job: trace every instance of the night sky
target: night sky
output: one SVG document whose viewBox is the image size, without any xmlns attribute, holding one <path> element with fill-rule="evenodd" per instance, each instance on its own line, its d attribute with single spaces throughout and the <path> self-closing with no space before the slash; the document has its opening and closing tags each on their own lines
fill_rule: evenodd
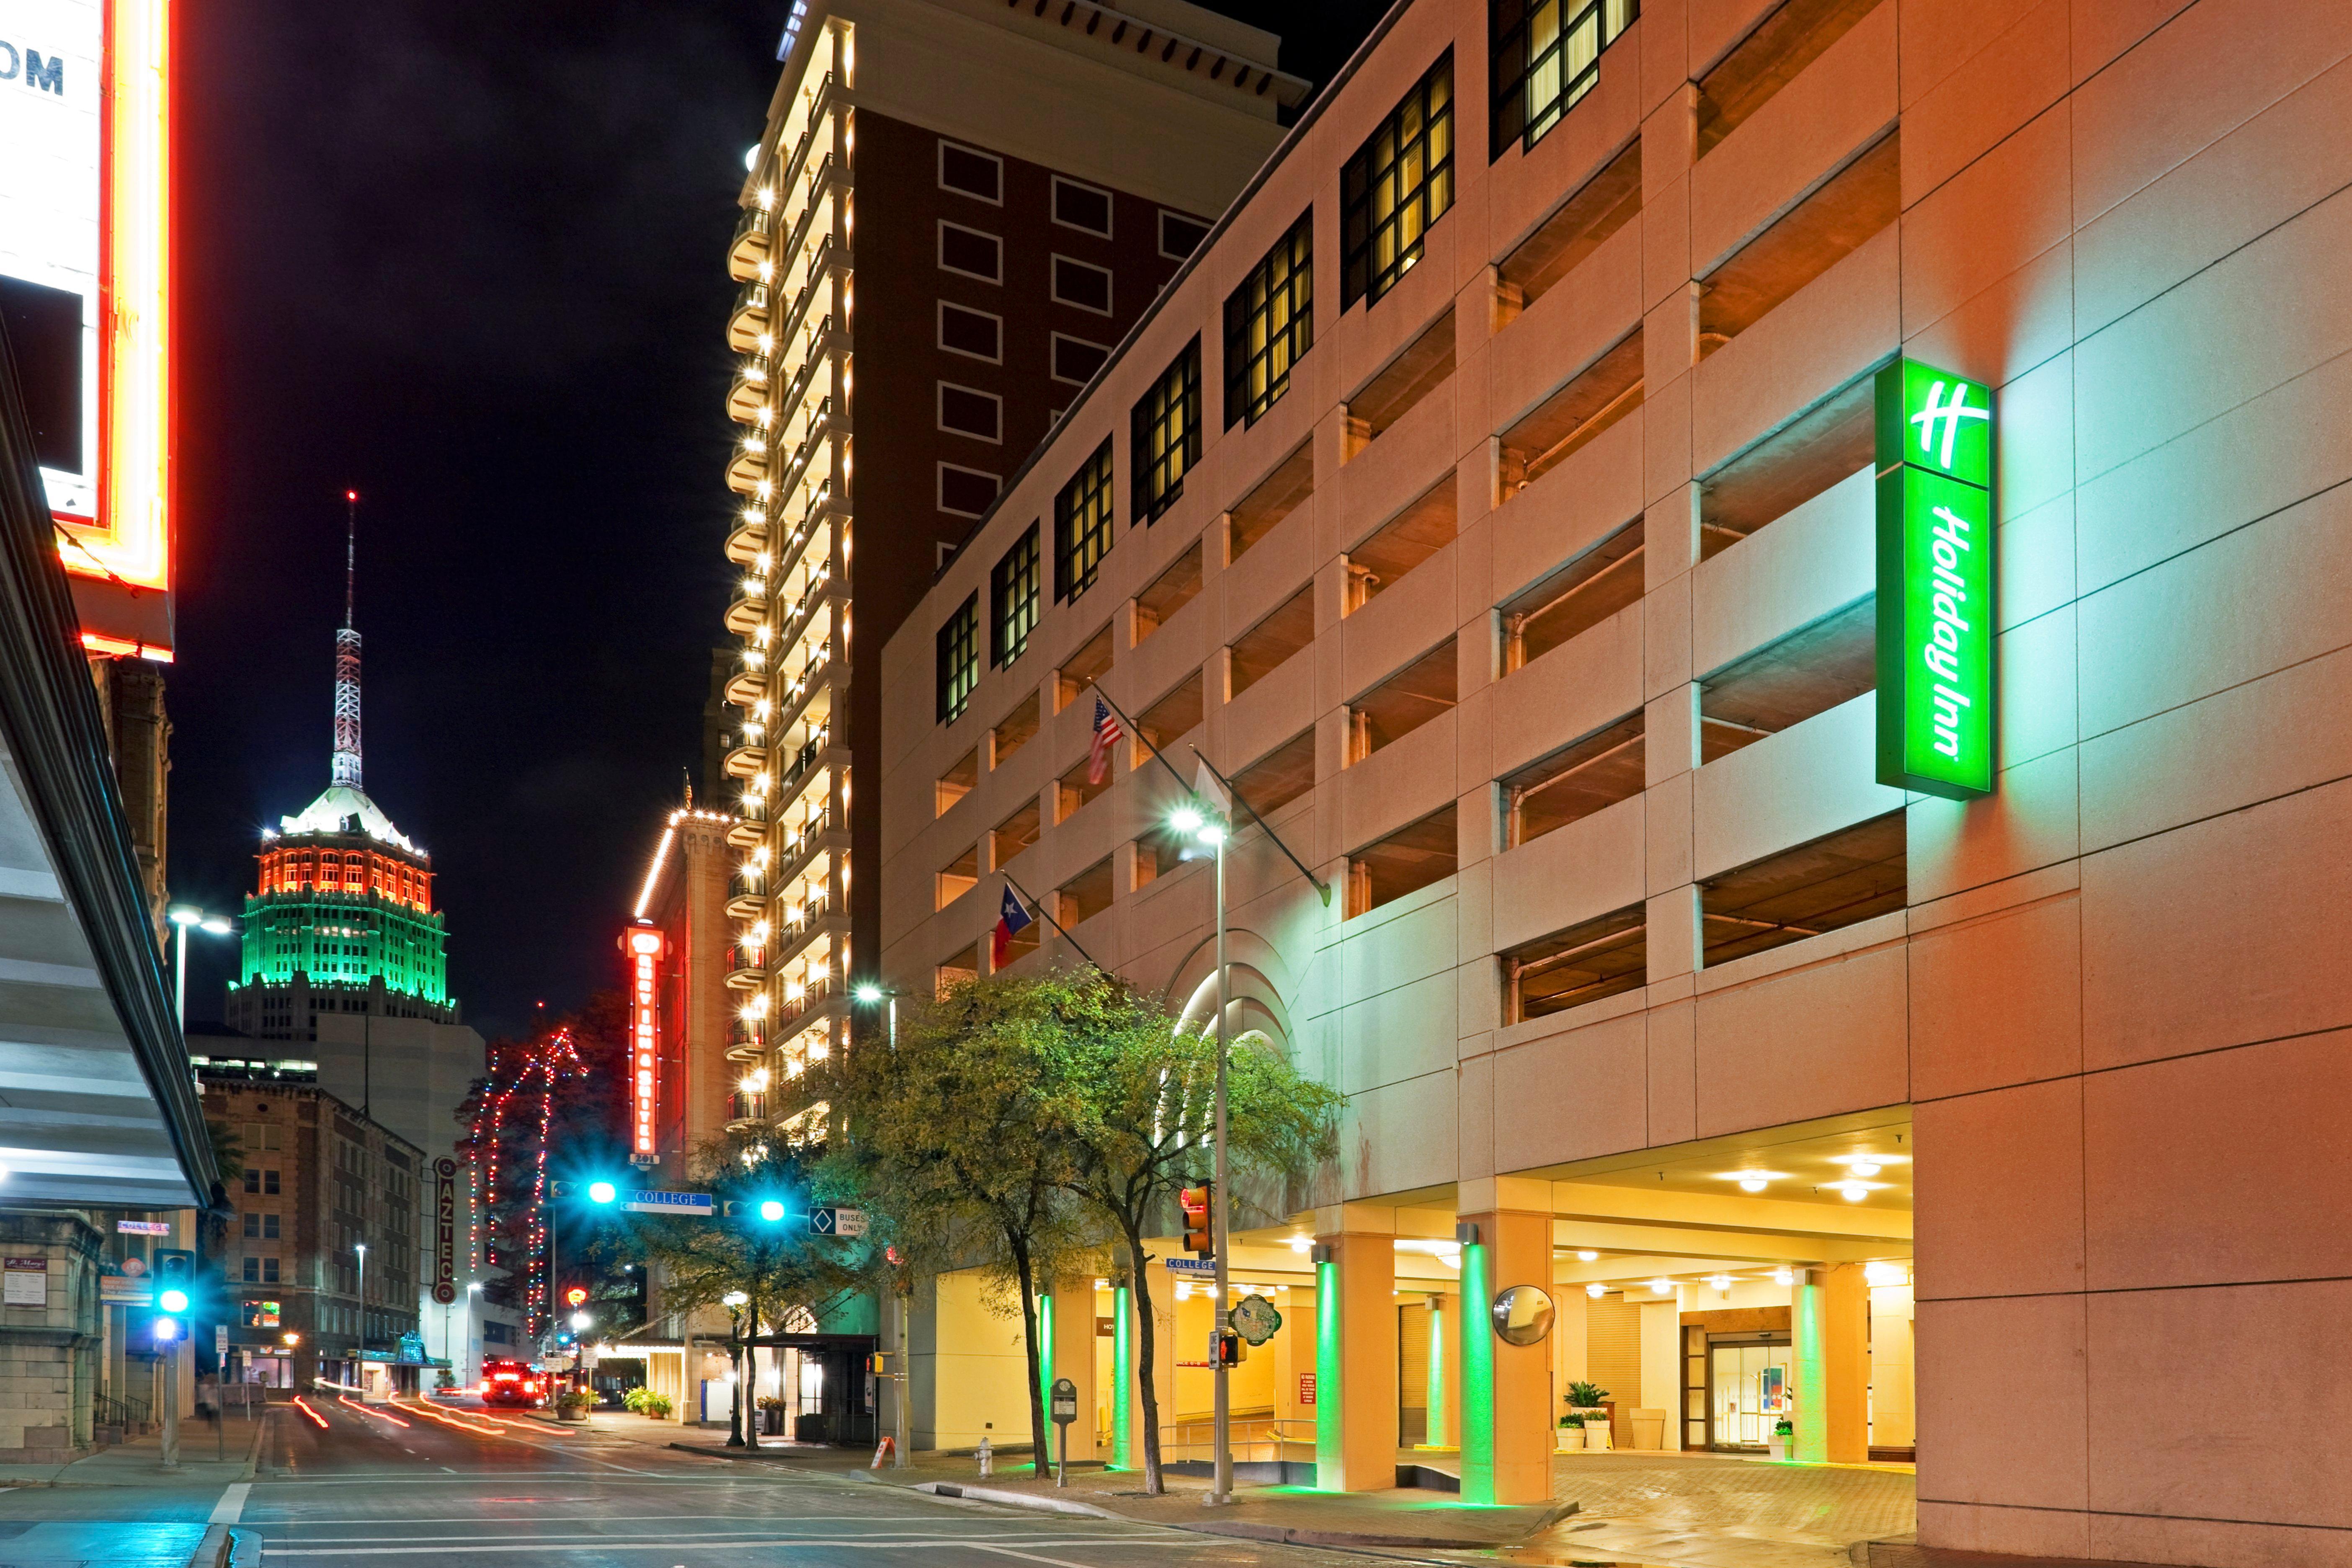
<svg viewBox="0 0 2352 1568">
<path fill-rule="evenodd" d="M 234 912 L 252 885 L 257 833 L 326 787 L 334 634 L 342 608 L 343 489 L 362 491 L 358 624 L 364 637 L 366 790 L 432 857 L 450 930 L 451 987 L 486 1036 L 527 1029 L 538 1000 L 561 1012 L 619 978 L 614 939 L 685 770 L 699 768 L 703 700 L 730 574 L 719 547 L 728 514 L 724 253 L 744 165 L 775 83 L 783 4 L 261 1 L 181 13 L 177 165 L 180 530 L 169 860 L 173 898 Z M 1286 33 L 1283 68 L 1322 82 L 1379 17 L 1370 0 L 1241 1 L 1217 8 Z M 191 951 L 190 1019 L 217 1019 L 236 944 L 224 939 Z"/>
</svg>

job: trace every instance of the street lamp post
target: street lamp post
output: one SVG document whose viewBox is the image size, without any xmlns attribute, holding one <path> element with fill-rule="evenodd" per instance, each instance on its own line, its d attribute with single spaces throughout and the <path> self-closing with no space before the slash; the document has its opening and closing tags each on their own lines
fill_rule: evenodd
<svg viewBox="0 0 2352 1568">
<path fill-rule="evenodd" d="M 898 1042 L 898 998 L 900 994 L 896 988 L 886 988 L 872 983 L 856 985 L 854 994 L 858 1003 L 867 1005 L 887 1002 L 887 1042 L 890 1048 L 895 1051 Z"/>
<path fill-rule="evenodd" d="M 744 1400 L 742 1365 L 741 1309 L 749 1301 L 748 1294 L 732 1290 L 722 1297 L 722 1303 L 730 1310 L 731 1337 L 735 1342 L 730 1347 L 736 1372 L 730 1425 L 730 1435 L 726 1447 L 744 1447 Z"/>
<path fill-rule="evenodd" d="M 360 1374 L 360 1386 L 365 1388 L 365 1354 L 368 1343 L 368 1313 L 364 1285 L 367 1246 L 363 1241 L 353 1245 L 357 1258 L 357 1277 L 360 1317 L 358 1364 Z"/>
<path fill-rule="evenodd" d="M 1229 1328 L 1229 1218 L 1227 1141 L 1229 968 L 1227 944 L 1226 844 L 1231 833 L 1226 823 L 1207 816 L 1197 805 L 1186 805 L 1171 815 L 1171 825 L 1213 849 L 1217 983 L 1213 1168 L 1213 1481 L 1207 1500 L 1212 1506 L 1231 1503 L 1233 1484 L 1231 1437 L 1230 1370 L 1223 1349 Z"/>
<path fill-rule="evenodd" d="M 184 1034 L 187 950 L 189 929 L 194 927 L 210 935 L 229 935 L 233 928 L 226 918 L 206 915 L 202 910 L 184 905 L 172 908 L 166 916 L 173 928 L 175 974 L 175 1019 Z"/>
</svg>

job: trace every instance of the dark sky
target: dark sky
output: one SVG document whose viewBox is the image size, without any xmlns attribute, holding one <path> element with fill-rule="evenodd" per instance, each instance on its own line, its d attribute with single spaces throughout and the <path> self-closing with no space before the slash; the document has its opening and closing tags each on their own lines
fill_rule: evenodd
<svg viewBox="0 0 2352 1568">
<path fill-rule="evenodd" d="M 174 898 L 233 911 L 251 887 L 257 831 L 325 787 L 331 735 L 331 638 L 341 614 L 342 490 L 362 491 L 358 623 L 365 639 L 366 789 L 433 857 L 450 930 L 451 986 L 486 1035 L 526 1027 L 536 999 L 563 1010 L 618 977 L 614 940 L 684 768 L 698 767 L 702 705 L 729 574 L 718 545 L 727 519 L 724 313 L 733 290 L 722 266 L 743 165 L 773 87 L 784 4 L 261 0 L 181 13 L 178 155 L 180 521 L 170 866 Z M 1286 33 L 1284 68 L 1323 81 L 1379 16 L 1373 0 L 1241 0 L 1217 8 Z M 190 1017 L 217 1019 L 234 942 L 191 952 Z"/>
</svg>

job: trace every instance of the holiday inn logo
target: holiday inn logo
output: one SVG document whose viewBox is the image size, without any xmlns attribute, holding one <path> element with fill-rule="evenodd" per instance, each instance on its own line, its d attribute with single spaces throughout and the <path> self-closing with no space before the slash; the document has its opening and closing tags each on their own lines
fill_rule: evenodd
<svg viewBox="0 0 2352 1568">
<path fill-rule="evenodd" d="M 1990 387 L 1914 361 L 1899 360 L 1880 372 L 1875 385 L 1877 480 L 1877 779 L 1888 785 L 1958 799 L 1988 795 L 1993 787 L 1993 402 Z"/>
</svg>

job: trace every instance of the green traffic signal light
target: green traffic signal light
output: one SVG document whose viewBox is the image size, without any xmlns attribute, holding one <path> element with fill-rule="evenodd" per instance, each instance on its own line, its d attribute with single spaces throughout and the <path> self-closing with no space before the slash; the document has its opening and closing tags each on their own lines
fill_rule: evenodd
<svg viewBox="0 0 2352 1568">
<path fill-rule="evenodd" d="M 178 1289 L 164 1289 L 158 1293 L 158 1305 L 166 1312 L 177 1314 L 188 1310 L 190 1299 L 187 1291 Z"/>
<path fill-rule="evenodd" d="M 617 1192 L 614 1184 L 609 1181 L 598 1181 L 589 1184 L 588 1194 L 591 1200 L 599 1205 L 609 1205 L 616 1201 Z"/>
<path fill-rule="evenodd" d="M 784 1217 L 784 1206 L 781 1201 L 771 1199 L 761 1202 L 758 1211 L 760 1217 L 764 1221 L 771 1223 L 780 1223 Z"/>
<path fill-rule="evenodd" d="M 183 1337 L 182 1326 L 176 1319 L 159 1316 L 152 1321 L 152 1338 L 157 1344 L 167 1344 L 175 1342 Z"/>
</svg>

